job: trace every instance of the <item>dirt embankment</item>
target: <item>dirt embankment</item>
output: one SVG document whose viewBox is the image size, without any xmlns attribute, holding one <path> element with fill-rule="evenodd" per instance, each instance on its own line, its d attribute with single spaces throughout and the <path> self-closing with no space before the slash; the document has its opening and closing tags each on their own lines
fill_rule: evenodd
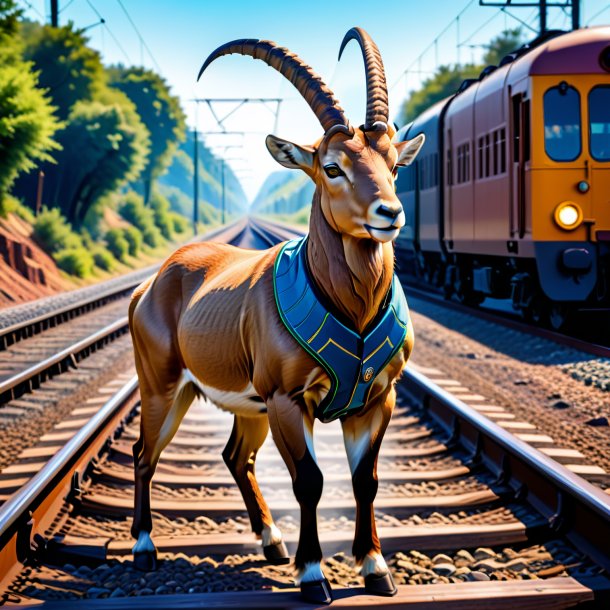
<svg viewBox="0 0 610 610">
<path fill-rule="evenodd" d="M 30 225 L 15 215 L 10 214 L 5 218 L 0 218 L 0 308 L 28 301 L 68 289 L 70 284 L 62 277 L 53 259 L 42 250 L 31 238 L 32 229 Z"/>
</svg>

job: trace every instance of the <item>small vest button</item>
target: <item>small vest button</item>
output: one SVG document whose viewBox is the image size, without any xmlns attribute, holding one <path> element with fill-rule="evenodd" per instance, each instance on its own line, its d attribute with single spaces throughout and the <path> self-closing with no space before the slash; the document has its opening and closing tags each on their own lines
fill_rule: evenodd
<svg viewBox="0 0 610 610">
<path fill-rule="evenodd" d="M 372 378 L 374 374 L 374 370 L 373 367 L 369 367 L 364 371 L 363 378 L 365 382 L 369 382 Z"/>
</svg>

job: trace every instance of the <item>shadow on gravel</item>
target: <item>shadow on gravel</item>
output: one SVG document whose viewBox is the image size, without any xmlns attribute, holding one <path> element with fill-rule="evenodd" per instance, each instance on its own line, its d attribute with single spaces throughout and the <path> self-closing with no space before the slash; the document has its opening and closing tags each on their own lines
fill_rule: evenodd
<svg viewBox="0 0 610 610">
<path fill-rule="evenodd" d="M 426 317 L 452 331 L 460 333 L 492 350 L 529 364 L 561 365 L 599 360 L 597 357 L 543 338 L 526 334 L 520 331 L 500 326 L 477 317 L 477 311 L 473 310 L 472 314 L 459 312 L 413 296 L 409 296 L 407 291 L 407 296 L 410 307 L 416 313 Z M 491 357 L 469 352 L 455 354 L 460 357 L 472 359 Z"/>
</svg>

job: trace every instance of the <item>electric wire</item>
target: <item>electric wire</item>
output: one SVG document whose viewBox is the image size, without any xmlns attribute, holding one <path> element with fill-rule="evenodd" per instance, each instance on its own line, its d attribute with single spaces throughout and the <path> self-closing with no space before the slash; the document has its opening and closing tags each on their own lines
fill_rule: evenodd
<svg viewBox="0 0 610 610">
<path fill-rule="evenodd" d="M 108 32 L 111 37 L 129 64 L 133 64 L 133 63 L 129 55 L 121 44 L 120 42 L 109 27 L 105 20 L 90 0 L 86 0 L 87 3 L 100 20 L 104 27 Z"/>
<path fill-rule="evenodd" d="M 116 0 L 121 8 L 132 26 L 138 37 L 142 46 L 145 48 L 152 61 L 159 73 L 163 73 L 161 69 L 153 54 L 136 25 L 134 21 L 121 0 Z"/>
</svg>

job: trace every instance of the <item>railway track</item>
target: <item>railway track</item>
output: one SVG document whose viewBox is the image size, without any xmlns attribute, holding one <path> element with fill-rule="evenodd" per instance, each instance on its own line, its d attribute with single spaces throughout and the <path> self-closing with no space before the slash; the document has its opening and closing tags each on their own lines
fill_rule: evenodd
<svg viewBox="0 0 610 610">
<path fill-rule="evenodd" d="M 385 439 L 379 463 L 380 489 L 376 503 L 382 544 L 399 586 L 399 596 L 389 599 L 364 597 L 358 578 L 346 558 L 353 532 L 353 509 L 349 473 L 338 426 L 332 424 L 316 427 L 316 453 L 325 476 L 326 490 L 319 509 L 322 546 L 329 559 L 325 568 L 334 587 L 337 607 L 523 608 L 570 607 L 580 604 L 603 608 L 610 604 L 610 584 L 605 575 L 610 566 L 610 497 L 526 442 L 527 431 L 519 436 L 492 422 L 482 403 L 475 409 L 446 391 L 449 383 L 433 371 L 408 369 L 400 386 L 399 405 Z M 154 480 L 155 542 L 165 558 L 158 573 L 142 574 L 133 569 L 130 554 L 129 518 L 132 503 L 131 447 L 138 429 L 137 381 L 126 373 L 112 383 L 104 405 L 78 406 L 67 420 L 46 436 L 12 473 L 13 488 L 4 483 L 9 498 L 0 509 L 0 587 L 6 604 L 40 603 L 49 608 L 86 607 L 77 598 L 87 597 L 86 608 L 201 608 L 302 608 L 295 589 L 291 588 L 291 568 L 266 566 L 245 518 L 245 510 L 219 455 L 231 430 L 231 417 L 199 401 L 192 407 L 175 440 L 165 452 Z M 296 547 L 298 515 L 287 472 L 269 441 L 257 461 L 257 475 L 291 552 Z M 235 236 L 252 247 L 269 245 L 270 224 L 257 221 L 247 227 L 235 228 Z M 297 235 L 276 230 L 279 240 Z"/>
<path fill-rule="evenodd" d="M 100 285 L 96 290 L 86 289 L 56 296 L 3 312 L 0 331 L 0 368 L 0 431 L 3 441 L 0 445 L 0 502 L 14 491 L 11 469 L 19 469 L 17 462 L 36 452 L 36 443 L 52 432 L 54 426 L 65 424 L 64 419 L 70 418 L 74 403 L 97 404 L 111 388 L 105 387 L 116 369 L 132 367 L 131 345 L 128 336 L 127 308 L 133 288 L 156 269 L 152 267 Z M 231 225 L 204 235 L 204 239 L 228 242 L 250 247 L 266 247 L 275 240 L 261 227 L 253 234 L 250 222 L 243 219 Z M 73 419 L 82 423 L 84 418 L 77 414 Z"/>
<path fill-rule="evenodd" d="M 527 322 L 515 312 L 509 312 L 484 306 L 472 306 L 445 299 L 441 294 L 429 289 L 413 281 L 411 277 L 399 274 L 404 285 L 408 287 L 409 293 L 422 299 L 442 306 L 473 315 L 508 328 L 553 341 L 558 344 L 573 348 L 598 357 L 610 358 L 610 337 L 606 336 L 600 344 L 599 338 L 600 330 L 604 326 L 598 326 L 596 334 L 595 325 L 584 321 L 581 313 L 581 320 L 586 326 L 583 333 L 590 338 L 585 338 L 576 333 L 559 332 Z M 602 313 L 594 312 L 602 324 Z"/>
<path fill-rule="evenodd" d="M 119 287 L 103 288 L 96 294 L 78 298 L 69 304 L 53 307 L 53 296 L 46 311 L 0 328 L 0 353 L 2 360 L 0 371 L 0 405 L 15 399 L 37 388 L 48 379 L 77 366 L 81 360 L 128 331 L 127 308 L 132 292 L 142 281 L 156 270 L 156 265 L 143 271 L 132 274 L 135 278 L 122 281 Z M 242 220 L 226 228 L 212 232 L 204 238 L 214 241 L 221 241 L 253 247 L 277 243 L 278 238 L 269 237 L 269 227 L 260 227 Z"/>
</svg>

